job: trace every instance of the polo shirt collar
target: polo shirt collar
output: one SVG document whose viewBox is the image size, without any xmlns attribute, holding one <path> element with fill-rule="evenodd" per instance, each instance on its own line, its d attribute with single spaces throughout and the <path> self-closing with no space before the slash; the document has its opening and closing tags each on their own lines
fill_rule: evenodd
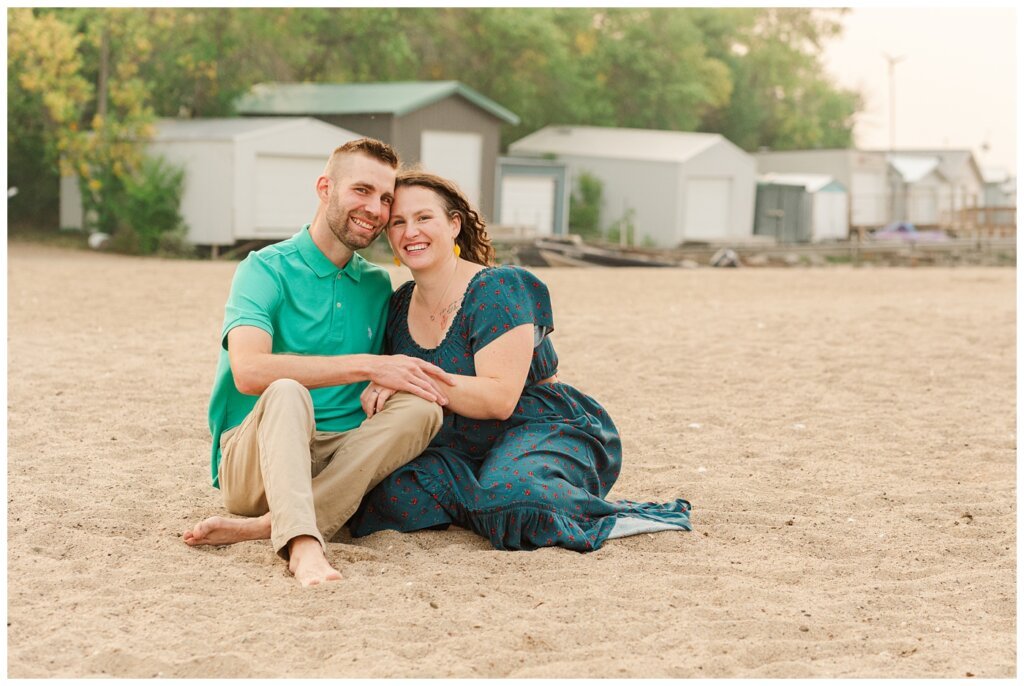
<svg viewBox="0 0 1024 686">
<path fill-rule="evenodd" d="M 306 224 L 299 233 L 296 242 L 299 253 L 307 264 L 319 278 L 334 277 L 340 272 L 345 274 L 356 282 L 360 281 L 365 260 L 355 252 L 344 268 L 340 269 L 316 246 L 310 234 L 310 224 Z"/>
</svg>

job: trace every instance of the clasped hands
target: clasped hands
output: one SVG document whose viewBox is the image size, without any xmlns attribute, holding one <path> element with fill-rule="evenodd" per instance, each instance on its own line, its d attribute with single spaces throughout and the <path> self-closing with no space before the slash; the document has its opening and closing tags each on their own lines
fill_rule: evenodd
<svg viewBox="0 0 1024 686">
<path fill-rule="evenodd" d="M 439 367 L 423 360 L 403 355 L 382 355 L 377 358 L 370 372 L 370 382 L 360 396 L 362 408 L 368 418 L 381 411 L 389 398 L 399 391 L 405 391 L 439 404 L 443 407 L 449 402 L 442 385 L 454 386 L 456 382 L 454 377 Z"/>
</svg>

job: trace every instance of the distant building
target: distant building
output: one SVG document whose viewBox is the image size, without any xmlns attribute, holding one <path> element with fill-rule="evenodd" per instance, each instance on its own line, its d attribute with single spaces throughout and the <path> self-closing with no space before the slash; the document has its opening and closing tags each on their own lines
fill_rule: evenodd
<svg viewBox="0 0 1024 686">
<path fill-rule="evenodd" d="M 501 157 L 498 162 L 497 201 L 495 223 L 512 230 L 539 237 L 567 234 L 570 196 L 568 172 L 565 164 L 545 159 L 529 158 Z"/>
<path fill-rule="evenodd" d="M 849 198 L 845 188 L 833 178 L 825 175 L 778 173 L 769 173 L 758 176 L 754 229 L 754 234 L 774 237 L 780 243 L 814 242 L 847 239 L 849 231 Z"/>
<path fill-rule="evenodd" d="M 405 163 L 419 163 L 426 170 L 454 180 L 486 217 L 492 218 L 494 210 L 495 173 L 500 145 L 501 127 L 506 124 L 518 125 L 519 118 L 504 107 L 457 81 L 425 81 L 421 82 L 353 83 L 259 83 L 236 102 L 236 111 L 243 116 L 309 116 L 387 142 L 396 148 Z"/>
<path fill-rule="evenodd" d="M 891 151 L 880 151 L 906 159 L 916 158 L 921 159 L 938 158 L 937 171 L 945 178 L 949 185 L 949 193 L 940 207 L 940 222 L 950 222 L 954 214 L 964 209 L 984 206 L 984 179 L 980 167 L 971 151 L 964 149 L 899 149 Z"/>
<path fill-rule="evenodd" d="M 185 186 L 181 207 L 189 241 L 197 245 L 226 246 L 241 240 L 277 240 L 287 238 L 313 219 L 318 206 L 314 185 L 334 148 L 361 135 L 311 118 L 214 118 L 185 120 L 165 119 L 157 121 L 153 140 L 146 145 L 146 153 L 159 155 L 185 169 Z M 64 177 L 61 181 L 60 215 L 62 228 L 79 228 L 83 226 L 82 201 L 77 177 Z"/>
<path fill-rule="evenodd" d="M 869 230 L 879 228 L 890 222 L 892 214 L 890 186 L 890 168 L 884 153 L 844 149 L 825 150 L 765 151 L 754 153 L 759 173 L 793 173 L 826 175 L 838 181 L 849 193 L 849 225 L 851 230 Z"/>
<path fill-rule="evenodd" d="M 1016 179 L 1005 168 L 985 167 L 982 170 L 984 185 L 984 206 L 989 207 L 1011 207 L 1016 205 Z"/>
<path fill-rule="evenodd" d="M 519 157 L 548 157 L 566 165 L 573 189 L 582 174 L 590 174 L 603 182 L 602 226 L 633 224 L 635 231 L 635 242 L 667 247 L 689 241 L 706 242 L 726 242 L 746 239 L 752 236 L 756 166 L 752 157 L 719 134 L 637 129 L 572 126 L 548 126 L 511 144 L 508 151 Z"/>
<path fill-rule="evenodd" d="M 948 225 L 957 223 L 965 210 L 984 204 L 984 185 L 980 170 L 970 150 L 838 150 L 767 151 L 755 153 L 760 173 L 777 172 L 824 174 L 832 176 L 848 189 L 850 201 L 850 228 L 859 231 L 875 229 L 894 221 L 915 221 L 909 215 L 917 216 L 921 223 L 928 225 Z"/>
<path fill-rule="evenodd" d="M 942 224 L 943 212 L 951 210 L 953 187 L 940 170 L 942 161 L 936 156 L 917 156 L 892 153 L 887 155 L 887 159 L 894 173 L 890 177 L 892 197 L 892 221 L 907 221 L 918 227 L 935 228 Z"/>
</svg>

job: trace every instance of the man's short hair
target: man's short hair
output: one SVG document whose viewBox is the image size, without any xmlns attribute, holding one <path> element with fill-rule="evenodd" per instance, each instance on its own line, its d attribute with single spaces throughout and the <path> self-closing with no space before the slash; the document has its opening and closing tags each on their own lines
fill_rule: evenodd
<svg viewBox="0 0 1024 686">
<path fill-rule="evenodd" d="M 376 139 L 368 138 L 361 138 L 346 143 L 340 146 L 333 151 L 326 165 L 325 175 L 333 177 L 338 165 L 340 158 L 352 154 L 362 154 L 377 160 L 387 165 L 393 169 L 397 169 L 401 163 L 396 151 L 388 144 Z"/>
</svg>

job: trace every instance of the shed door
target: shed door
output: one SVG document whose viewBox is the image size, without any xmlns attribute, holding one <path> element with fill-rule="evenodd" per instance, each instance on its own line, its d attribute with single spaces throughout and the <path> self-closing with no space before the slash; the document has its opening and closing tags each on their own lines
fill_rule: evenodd
<svg viewBox="0 0 1024 686">
<path fill-rule="evenodd" d="M 454 181 L 465 194 L 475 208 L 479 209 L 482 183 L 481 174 L 483 150 L 482 134 L 424 130 L 421 135 L 421 145 L 420 160 L 424 169 Z"/>
<path fill-rule="evenodd" d="M 938 224 L 939 207 L 938 188 L 933 185 L 923 184 L 911 185 L 907 193 L 907 209 L 904 217 L 909 221 L 920 226 L 928 226 Z"/>
<path fill-rule="evenodd" d="M 877 227 L 886 224 L 889 213 L 889 195 L 885 177 L 882 173 L 860 172 L 852 173 L 850 193 L 851 217 L 851 225 L 857 227 Z"/>
<path fill-rule="evenodd" d="M 846 193 L 833 191 L 819 191 L 813 195 L 813 240 L 817 241 L 835 239 L 846 239 L 849 233 L 848 220 L 848 202 Z"/>
<path fill-rule="evenodd" d="M 323 157 L 299 157 L 258 154 L 255 159 L 255 187 L 251 196 L 255 204 L 255 213 L 252 230 L 255 235 L 240 235 L 236 238 L 262 237 L 273 238 L 287 238 L 303 225 L 312 221 L 318 206 L 318 202 L 313 183 L 323 171 Z"/>
<path fill-rule="evenodd" d="M 754 234 L 772 236 L 780 243 L 793 243 L 811 240 L 808 225 L 807 194 L 802 186 L 763 183 L 758 185 L 756 197 Z"/>
<path fill-rule="evenodd" d="M 500 223 L 509 226 L 521 226 L 533 228 L 540 237 L 554 234 L 554 212 L 556 181 L 554 177 L 544 176 L 509 175 L 502 178 L 501 197 L 501 210 Z"/>
<path fill-rule="evenodd" d="M 683 228 L 684 236 L 680 237 L 689 240 L 715 240 L 727 237 L 730 233 L 729 221 L 731 201 L 731 180 L 727 178 L 706 178 L 688 178 L 686 186 L 686 199 L 685 222 Z"/>
</svg>

